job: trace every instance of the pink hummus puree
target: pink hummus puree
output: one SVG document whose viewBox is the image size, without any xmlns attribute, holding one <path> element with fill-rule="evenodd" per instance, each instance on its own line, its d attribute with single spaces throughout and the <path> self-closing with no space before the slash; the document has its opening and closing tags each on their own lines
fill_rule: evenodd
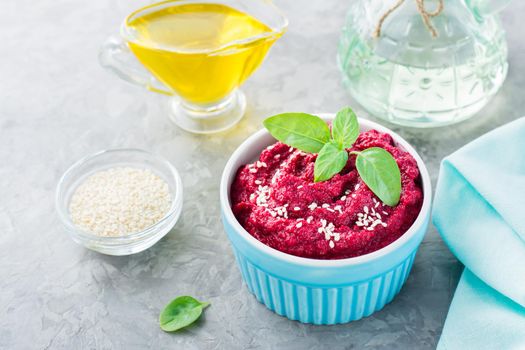
<svg viewBox="0 0 525 350">
<path fill-rule="evenodd" d="M 231 196 L 233 213 L 244 228 L 259 241 L 282 252 L 302 257 L 321 259 L 338 259 L 354 257 L 372 252 L 388 245 L 400 237 L 414 222 L 421 208 L 423 195 L 419 179 L 419 171 L 415 159 L 408 153 L 396 147 L 390 135 L 373 130 L 361 134 L 351 150 L 362 150 L 372 147 L 382 147 L 391 153 L 397 161 L 401 172 L 402 190 L 399 204 L 393 208 L 382 203 L 368 188 L 360 178 L 355 167 L 355 156 L 350 156 L 347 164 L 341 173 L 324 182 L 313 183 L 314 163 L 318 155 L 305 153 L 278 142 L 263 150 L 257 162 L 243 166 L 239 169 L 231 188 Z"/>
</svg>

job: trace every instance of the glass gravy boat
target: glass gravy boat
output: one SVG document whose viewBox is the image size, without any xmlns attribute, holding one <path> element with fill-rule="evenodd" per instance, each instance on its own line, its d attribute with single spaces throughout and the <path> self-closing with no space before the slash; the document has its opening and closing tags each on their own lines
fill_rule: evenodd
<svg viewBox="0 0 525 350">
<path fill-rule="evenodd" d="M 100 50 L 99 59 L 102 66 L 111 70 L 125 80 L 145 87 L 149 90 L 173 96 L 170 113 L 172 121 L 183 129 L 196 133 L 211 133 L 225 130 L 236 124 L 244 115 L 246 104 L 245 96 L 238 88 L 261 64 L 271 46 L 286 31 L 288 20 L 269 0 L 171 0 L 144 7 L 130 14 L 123 22 L 119 37 L 109 37 Z"/>
</svg>

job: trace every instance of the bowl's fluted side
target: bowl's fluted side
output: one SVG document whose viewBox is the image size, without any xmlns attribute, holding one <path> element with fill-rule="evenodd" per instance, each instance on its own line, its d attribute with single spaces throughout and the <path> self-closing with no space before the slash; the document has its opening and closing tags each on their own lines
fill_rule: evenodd
<svg viewBox="0 0 525 350">
<path fill-rule="evenodd" d="M 401 263 L 386 273 L 369 280 L 347 286 L 337 287 L 312 287 L 279 279 L 267 273 L 260 268 L 254 265 L 243 255 L 235 251 L 236 258 L 241 270 L 243 278 L 249 290 L 255 295 L 258 300 L 271 310 L 292 320 L 297 320 L 301 322 L 322 325 L 345 323 L 366 317 L 381 309 L 397 295 L 407 278 L 411 268 L 416 253 L 415 251 Z"/>
<path fill-rule="evenodd" d="M 305 280 L 311 281 L 313 275 L 321 275 L 328 270 L 324 267 L 312 267 L 304 268 L 304 273 L 298 273 L 295 266 L 290 265 L 289 269 L 294 271 L 296 277 L 292 280 L 288 278 L 291 274 L 286 265 L 275 268 L 273 256 L 263 258 L 259 255 L 256 259 L 251 259 L 261 251 L 255 252 L 251 246 L 241 244 L 232 226 L 225 224 L 225 228 L 232 245 L 234 253 L 244 281 L 251 293 L 255 295 L 257 299 L 271 310 L 290 319 L 306 323 L 325 325 L 351 322 L 367 316 L 381 309 L 399 293 L 409 274 L 419 245 L 427 228 L 427 224 L 422 226 L 409 244 L 410 247 L 400 261 L 399 256 L 390 254 L 383 256 L 377 261 L 368 264 L 368 271 L 364 274 L 359 266 L 353 265 L 337 268 L 342 278 L 334 278 L 329 283 L 325 278 L 323 283 L 313 285 Z M 349 283 L 345 281 L 344 275 L 352 275 L 357 278 L 355 282 Z"/>
</svg>

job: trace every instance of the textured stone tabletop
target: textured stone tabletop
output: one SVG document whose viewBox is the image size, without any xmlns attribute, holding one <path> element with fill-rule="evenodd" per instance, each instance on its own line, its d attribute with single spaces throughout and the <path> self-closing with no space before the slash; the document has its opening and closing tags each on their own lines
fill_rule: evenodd
<svg viewBox="0 0 525 350">
<path fill-rule="evenodd" d="M 381 311 L 368 318 L 347 325 L 329 326 L 311 326 L 288 320 L 269 311 L 251 295 L 243 284 L 219 218 L 218 193 L 219 177 L 229 155 L 246 137 L 259 128 L 264 117 L 282 111 L 333 112 L 345 105 L 353 105 L 360 116 L 368 117 L 344 91 L 335 62 L 336 48 L 347 5 L 347 1 L 276 1 L 290 19 L 289 31 L 274 47 L 265 63 L 244 86 L 249 103 L 246 117 L 234 130 L 211 136 L 196 136 L 178 130 L 167 118 L 167 98 L 125 83 L 101 68 L 97 61 L 98 46 L 107 36 L 116 32 L 124 15 L 143 3 L 125 0 L 72 1 L 68 0 L 0 1 L 0 304 L 0 349 L 210 349 L 431 349 L 435 347 L 462 267 L 444 245 L 434 228 L 430 228 L 417 256 L 412 273 L 398 297 Z M 56 216 L 54 206 L 54 192 L 59 176 L 76 160 L 97 150 L 124 147 L 145 148 L 166 157 L 182 172 L 185 193 L 183 215 L 175 228 L 151 249 L 132 256 L 114 257 L 98 254 L 75 244 L 66 234 Z M 430 130 L 393 128 L 415 146 L 428 165 L 435 186 L 440 159 L 481 134 L 525 114 L 524 91 L 525 85 L 525 44 L 522 31 L 525 3 L 516 1 L 501 15 L 508 33 L 510 70 L 508 79 L 495 99 L 472 120 L 453 127 Z M 161 332 L 157 322 L 159 311 L 174 296 L 188 294 L 213 303 L 198 324 L 176 335 Z"/>
</svg>

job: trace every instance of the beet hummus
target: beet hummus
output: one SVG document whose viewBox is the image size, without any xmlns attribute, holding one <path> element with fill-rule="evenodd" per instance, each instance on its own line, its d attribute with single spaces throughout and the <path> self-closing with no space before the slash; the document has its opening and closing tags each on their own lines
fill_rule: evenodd
<svg viewBox="0 0 525 350">
<path fill-rule="evenodd" d="M 421 209 L 423 197 L 417 164 L 414 158 L 408 153 L 396 147 L 390 135 L 372 130 L 362 133 L 349 151 L 359 151 L 372 147 L 381 147 L 390 152 L 396 160 L 401 172 L 402 190 L 399 204 L 393 207 L 383 204 L 359 177 L 355 164 L 355 156 L 351 155 L 344 170 L 327 181 L 314 183 L 314 163 L 318 154 L 308 154 L 278 142 L 263 150 L 257 162 L 240 167 L 231 188 L 232 210 L 240 224 L 254 237 L 261 242 L 282 252 L 302 257 L 318 259 L 339 259 L 360 256 L 377 250 L 388 245 L 400 237 L 413 224 Z"/>
</svg>

